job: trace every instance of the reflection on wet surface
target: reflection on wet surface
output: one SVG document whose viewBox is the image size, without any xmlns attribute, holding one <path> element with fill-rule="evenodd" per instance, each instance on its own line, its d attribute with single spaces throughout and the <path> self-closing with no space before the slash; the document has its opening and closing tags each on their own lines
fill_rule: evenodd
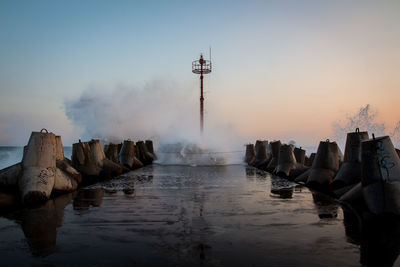
<svg viewBox="0 0 400 267">
<path fill-rule="evenodd" d="M 73 206 L 74 210 L 87 210 L 91 207 L 98 207 L 101 205 L 105 190 L 102 188 L 97 188 L 93 189 L 85 189 L 79 190 L 76 196 L 74 197 L 73 202 Z"/>
<path fill-rule="evenodd" d="M 38 208 L 18 210 L 0 217 L 0 254 L 4 265 L 50 264 L 61 265 L 89 265 L 196 266 L 360 266 L 360 244 L 376 244 L 370 240 L 378 239 L 382 253 L 376 258 L 383 257 L 383 252 L 392 251 L 384 256 L 393 263 L 398 252 L 399 228 L 395 220 L 370 226 L 373 228 L 386 226 L 383 234 L 391 243 L 385 247 L 381 243 L 385 239 L 374 233 L 370 238 L 356 238 L 361 235 L 357 216 L 351 219 L 333 200 L 280 178 L 238 165 L 230 166 L 210 167 L 160 166 L 155 165 L 126 174 L 121 178 L 90 186 L 75 193 L 61 196 L 50 201 Z M 369 245 L 361 249 L 367 255 L 377 248 Z M 367 230 L 363 228 L 363 236 Z"/>
<path fill-rule="evenodd" d="M 366 264 L 369 266 L 392 266 L 396 260 L 400 252 L 400 221 L 398 217 L 386 216 L 379 216 L 372 218 L 364 219 L 363 221 L 361 245 L 361 263 Z"/>
<path fill-rule="evenodd" d="M 399 266 L 400 264 L 399 260 L 397 259 L 400 252 L 400 218 L 396 216 L 387 214 L 386 215 L 372 216 L 369 214 L 359 214 L 349 210 L 348 207 L 343 207 L 344 223 L 346 234 L 349 242 L 360 245 L 360 263 L 366 266 Z"/>
<path fill-rule="evenodd" d="M 320 219 L 333 218 L 337 218 L 338 216 L 338 208 L 339 206 L 337 202 L 333 199 L 328 196 L 325 195 L 317 192 L 312 192 L 313 201 L 314 201 L 316 209 L 317 209 L 318 215 Z"/>
</svg>

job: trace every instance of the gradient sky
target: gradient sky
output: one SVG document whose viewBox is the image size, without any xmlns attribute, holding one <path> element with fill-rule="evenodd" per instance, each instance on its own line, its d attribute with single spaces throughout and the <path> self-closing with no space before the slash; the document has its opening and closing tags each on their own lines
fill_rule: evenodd
<svg viewBox="0 0 400 267">
<path fill-rule="evenodd" d="M 367 104 L 371 104 L 379 113 L 377 118 L 392 127 L 400 118 L 400 1 L 182 1 L 0 1 L 0 145 L 23 145 L 27 143 L 31 131 L 45 127 L 63 136 L 64 144 L 70 144 L 80 138 L 80 131 L 65 115 L 64 101 L 77 98 L 88 88 L 95 87 L 99 90 L 108 91 L 120 84 L 142 85 L 154 80 L 166 80 L 179 83 L 181 88 L 198 91 L 198 78 L 191 73 L 191 62 L 203 51 L 208 58 L 208 48 L 212 45 L 213 73 L 206 77 L 206 114 L 232 124 L 239 134 L 251 140 L 260 137 L 271 139 L 296 140 L 299 144 L 309 145 L 332 136 L 332 123 L 345 118 Z M 197 102 L 192 105 L 197 109 Z"/>
</svg>

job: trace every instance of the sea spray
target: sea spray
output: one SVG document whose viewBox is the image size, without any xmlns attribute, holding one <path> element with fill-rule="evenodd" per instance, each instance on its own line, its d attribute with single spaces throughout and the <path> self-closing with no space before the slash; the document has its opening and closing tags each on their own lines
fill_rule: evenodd
<svg viewBox="0 0 400 267">
<path fill-rule="evenodd" d="M 370 134 L 374 133 L 376 137 L 379 136 L 390 135 L 395 147 L 400 147 L 400 120 L 396 125 L 392 131 L 390 131 L 384 122 L 380 122 L 376 120 L 378 113 L 370 104 L 367 104 L 363 107 L 359 108 L 358 112 L 354 114 L 347 116 L 345 120 L 339 121 L 334 122 L 332 126 L 334 141 L 335 139 L 342 150 L 343 150 L 345 143 L 346 137 L 348 132 L 354 132 L 358 127 L 362 131 L 366 131 Z"/>
<path fill-rule="evenodd" d="M 393 143 L 396 148 L 400 148 L 400 120 L 395 126 L 393 130 L 390 135 Z"/>
<path fill-rule="evenodd" d="M 197 92 L 190 91 L 172 82 L 153 81 L 141 87 L 133 86 L 117 86 L 114 90 L 106 92 L 95 89 L 89 89 L 83 92 L 79 98 L 65 102 L 66 115 L 73 123 L 82 129 L 82 139 L 87 140 L 94 138 L 100 138 L 104 145 L 108 142 L 120 142 L 129 138 L 135 141 L 149 139 L 154 140 L 155 150 L 158 157 L 157 164 L 210 165 L 233 164 L 243 162 L 246 140 L 237 135 L 235 129 L 225 121 L 220 121 L 211 114 L 207 114 L 204 134 L 201 136 L 199 127 L 198 100 Z"/>
<path fill-rule="evenodd" d="M 169 133 L 173 133 L 178 139 L 183 131 L 187 135 L 193 135 L 193 124 L 191 124 L 195 117 L 194 111 L 191 107 L 196 98 L 195 95 L 171 82 L 154 81 L 141 87 L 133 86 L 118 86 L 113 90 L 106 92 L 93 88 L 85 90 L 78 99 L 69 100 L 65 102 L 65 109 L 67 117 L 76 125 L 82 129 L 81 139 L 88 140 L 95 137 L 110 142 L 121 142 L 125 138 L 145 139 L 150 138 L 155 139 L 160 136 L 165 136 Z"/>
</svg>

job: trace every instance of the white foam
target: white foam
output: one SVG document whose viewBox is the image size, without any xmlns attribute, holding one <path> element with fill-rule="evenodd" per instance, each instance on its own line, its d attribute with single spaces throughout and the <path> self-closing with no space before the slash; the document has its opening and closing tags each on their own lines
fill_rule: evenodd
<svg viewBox="0 0 400 267">
<path fill-rule="evenodd" d="M 160 145 L 159 149 L 156 153 L 158 158 L 154 163 L 162 165 L 177 165 L 200 166 L 232 165 L 235 164 L 243 164 L 244 151 L 239 150 L 237 151 L 217 151 L 217 150 L 208 148 L 203 145 L 196 144 L 190 143 L 181 143 L 168 144 L 164 144 Z"/>
</svg>

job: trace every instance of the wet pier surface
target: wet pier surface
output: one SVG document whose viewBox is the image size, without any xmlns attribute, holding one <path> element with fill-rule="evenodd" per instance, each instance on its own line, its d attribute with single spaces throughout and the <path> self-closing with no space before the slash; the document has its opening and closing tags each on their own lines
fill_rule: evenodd
<svg viewBox="0 0 400 267">
<path fill-rule="evenodd" d="M 136 265 L 141 266 L 360 266 L 360 247 L 352 238 L 351 227 L 345 229 L 343 209 L 328 198 L 276 177 L 260 173 L 240 165 L 212 167 L 166 166 L 154 165 L 125 174 L 122 178 L 94 185 L 71 194 L 61 196 L 50 201 L 40 208 L 19 210 L 0 216 L 0 245 L 1 265 L 53 264 L 59 266 L 75 265 L 84 266 Z"/>
</svg>

